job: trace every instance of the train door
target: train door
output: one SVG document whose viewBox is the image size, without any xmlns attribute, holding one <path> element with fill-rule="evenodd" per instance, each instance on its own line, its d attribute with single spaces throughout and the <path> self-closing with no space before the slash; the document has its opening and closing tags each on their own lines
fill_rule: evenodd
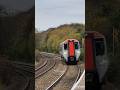
<svg viewBox="0 0 120 90">
<path fill-rule="evenodd" d="M 95 63 L 96 61 L 96 66 L 99 76 L 99 80 L 100 82 L 103 81 L 103 78 L 107 69 L 108 65 L 106 64 L 108 64 L 106 52 L 106 46 L 105 39 L 103 38 L 97 38 L 93 40 L 95 41 L 94 42 L 95 46 L 94 44 L 95 48 L 95 61 L 96 59 Z"/>
</svg>

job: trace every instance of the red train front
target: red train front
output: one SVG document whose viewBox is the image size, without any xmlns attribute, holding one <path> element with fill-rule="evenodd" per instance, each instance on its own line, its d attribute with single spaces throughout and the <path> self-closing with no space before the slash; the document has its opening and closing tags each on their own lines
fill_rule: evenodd
<svg viewBox="0 0 120 90">
<path fill-rule="evenodd" d="M 73 63 L 77 64 L 80 54 L 80 45 L 78 40 L 74 39 L 68 39 L 66 40 L 60 44 L 60 53 L 63 60 L 65 60 L 65 61 L 67 64 L 72 63 Z"/>
</svg>

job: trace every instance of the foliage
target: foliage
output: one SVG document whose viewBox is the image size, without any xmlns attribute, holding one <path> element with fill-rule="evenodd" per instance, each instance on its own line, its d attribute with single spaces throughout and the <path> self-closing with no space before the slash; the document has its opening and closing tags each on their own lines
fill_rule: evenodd
<svg viewBox="0 0 120 90">
<path fill-rule="evenodd" d="M 97 31 L 102 33 L 106 36 L 108 45 L 108 51 L 111 52 L 112 52 L 113 38 L 113 29 L 115 33 L 119 33 L 118 34 L 118 35 L 116 34 L 115 35 L 116 39 L 115 37 L 115 48 L 116 48 L 120 47 L 120 37 L 118 36 L 120 34 L 120 4 L 119 0 L 91 0 L 93 1 L 87 0 L 86 3 L 86 30 L 90 30 Z M 120 51 L 120 49 L 116 49 L 115 52 L 118 53 L 116 52 Z"/>
<path fill-rule="evenodd" d="M 0 12 L 0 15 L 2 14 L 2 16 L 0 16 L 0 49 L 0 54 L 8 56 L 14 60 L 14 59 L 19 60 L 26 62 L 33 62 L 34 60 L 34 6 L 33 8 L 25 12 L 23 12 L 13 15 L 6 15 L 4 16 L 3 12 Z"/>
<path fill-rule="evenodd" d="M 73 39 L 71 38 L 79 40 L 82 44 L 81 39 L 82 39 L 82 35 L 84 32 L 85 28 L 83 24 L 64 24 L 66 25 L 62 25 L 56 28 L 51 28 L 46 31 L 40 33 L 36 33 L 35 38 L 36 36 L 36 48 L 40 50 L 41 51 L 45 51 L 49 52 L 58 53 L 59 44 L 65 40 L 68 39 Z"/>
</svg>

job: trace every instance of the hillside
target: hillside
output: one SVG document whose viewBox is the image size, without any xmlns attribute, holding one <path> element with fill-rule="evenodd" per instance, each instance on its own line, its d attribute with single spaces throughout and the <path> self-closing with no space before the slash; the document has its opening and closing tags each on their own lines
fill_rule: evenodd
<svg viewBox="0 0 120 90">
<path fill-rule="evenodd" d="M 40 33 L 36 33 L 35 37 L 36 41 L 36 49 L 40 49 L 38 50 L 43 51 L 49 52 L 58 53 L 59 45 L 60 43 L 67 39 L 68 39 L 72 38 L 77 39 L 81 42 L 82 34 L 84 33 L 85 27 L 84 25 L 76 23 L 77 24 L 68 24 L 62 25 L 58 27 L 54 28 L 51 28 L 46 31 Z"/>
<path fill-rule="evenodd" d="M 0 16 L 0 55 L 4 55 L 13 59 L 11 60 L 15 60 L 14 59 L 23 61 L 28 62 L 34 61 L 34 11 L 34 7 L 25 12 L 22 12 L 18 14 L 12 15 L 8 15 Z M 0 12 L 2 15 L 3 13 L 4 12 Z M 1 8 L 0 10 L 2 10 Z M 33 60 L 31 60 L 32 58 Z"/>
</svg>

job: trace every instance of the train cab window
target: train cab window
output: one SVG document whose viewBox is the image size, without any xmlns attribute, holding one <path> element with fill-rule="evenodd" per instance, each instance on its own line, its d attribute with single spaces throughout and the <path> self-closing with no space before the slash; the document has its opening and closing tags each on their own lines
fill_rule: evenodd
<svg viewBox="0 0 120 90">
<path fill-rule="evenodd" d="M 68 46 L 67 44 L 64 44 L 64 50 L 67 50 Z"/>
<path fill-rule="evenodd" d="M 79 49 L 78 42 L 75 42 L 75 49 Z"/>
<path fill-rule="evenodd" d="M 100 39 L 95 39 L 95 44 L 96 56 L 103 55 L 104 55 L 105 51 L 104 39 L 102 38 Z"/>
</svg>

